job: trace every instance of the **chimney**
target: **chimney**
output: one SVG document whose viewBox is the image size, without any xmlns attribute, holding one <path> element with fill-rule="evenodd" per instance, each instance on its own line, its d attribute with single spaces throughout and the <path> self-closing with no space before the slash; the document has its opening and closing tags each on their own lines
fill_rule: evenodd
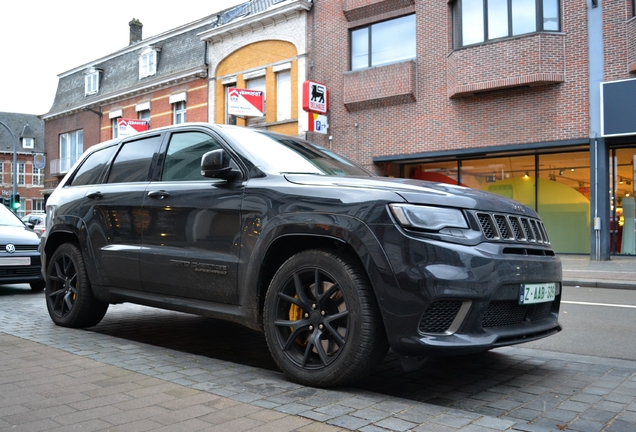
<svg viewBox="0 0 636 432">
<path fill-rule="evenodd" d="M 129 22 L 130 32 L 130 41 L 129 45 L 132 45 L 142 41 L 142 31 L 143 25 L 140 21 L 134 18 Z"/>
</svg>

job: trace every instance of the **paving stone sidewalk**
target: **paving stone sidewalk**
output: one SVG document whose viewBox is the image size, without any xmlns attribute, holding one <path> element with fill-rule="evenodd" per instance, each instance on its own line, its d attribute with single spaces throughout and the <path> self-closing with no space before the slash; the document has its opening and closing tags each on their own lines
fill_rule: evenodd
<svg viewBox="0 0 636 432">
<path fill-rule="evenodd" d="M 223 340 L 196 335 L 184 352 L 156 344 L 153 338 L 184 339 L 201 326 L 201 318 L 131 305 L 117 305 L 110 308 L 103 325 L 89 331 L 60 328 L 50 323 L 42 294 L 31 294 L 28 290 L 0 296 L 0 431 L 124 430 L 183 431 L 209 430 L 336 431 L 340 430 L 381 431 L 553 431 L 632 431 L 636 429 L 636 362 L 561 354 L 521 348 L 504 348 L 497 353 L 466 360 L 440 360 L 427 370 L 409 373 L 398 371 L 397 359 L 389 357 L 381 369 L 359 386 L 326 390 L 304 387 L 287 381 L 283 375 L 266 363 L 259 367 L 257 355 L 246 364 L 193 353 L 198 345 L 214 339 L 220 350 L 234 351 Z M 238 331 L 231 337 L 245 340 L 247 351 L 263 349 L 250 333 Z M 113 336 L 117 332 L 140 336 L 132 339 Z"/>
</svg>

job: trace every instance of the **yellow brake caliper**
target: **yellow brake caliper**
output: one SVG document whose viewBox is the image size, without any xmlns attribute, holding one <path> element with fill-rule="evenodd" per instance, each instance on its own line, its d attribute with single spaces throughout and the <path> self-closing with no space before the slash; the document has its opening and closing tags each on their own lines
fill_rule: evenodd
<svg viewBox="0 0 636 432">
<path fill-rule="evenodd" d="M 302 309 L 297 305 L 292 303 L 290 306 L 289 311 L 289 320 L 292 321 L 297 321 L 301 319 L 302 317 Z M 306 345 L 306 341 L 304 342 L 298 338 L 297 337 L 296 342 L 301 345 Z M 294 298 L 298 298 L 298 294 L 296 294 Z M 291 329 L 293 333 L 293 328 L 291 328 Z"/>
</svg>

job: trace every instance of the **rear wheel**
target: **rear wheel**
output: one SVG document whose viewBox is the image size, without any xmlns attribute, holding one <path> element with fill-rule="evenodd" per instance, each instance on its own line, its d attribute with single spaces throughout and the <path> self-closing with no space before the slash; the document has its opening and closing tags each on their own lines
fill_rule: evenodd
<svg viewBox="0 0 636 432">
<path fill-rule="evenodd" d="M 383 325 L 375 299 L 366 275 L 353 260 L 335 252 L 319 250 L 309 250 L 293 256 L 282 265 L 273 278 L 265 298 L 264 323 L 265 333 L 270 352 L 280 368 L 293 380 L 303 384 L 322 387 L 346 384 L 359 379 L 371 372 L 386 355 L 388 345 Z"/>
<path fill-rule="evenodd" d="M 77 245 L 72 243 L 65 243 L 55 251 L 47 268 L 45 293 L 48 311 L 51 318 L 55 324 L 66 327 L 81 328 L 94 326 L 99 323 L 107 311 L 109 304 L 97 300 L 94 296 L 87 275 L 83 257 Z"/>
</svg>

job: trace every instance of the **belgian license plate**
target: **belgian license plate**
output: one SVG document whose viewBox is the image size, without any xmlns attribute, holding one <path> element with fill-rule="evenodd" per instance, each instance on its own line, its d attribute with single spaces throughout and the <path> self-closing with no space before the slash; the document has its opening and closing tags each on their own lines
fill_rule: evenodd
<svg viewBox="0 0 636 432">
<path fill-rule="evenodd" d="M 0 259 L 0 266 L 26 266 L 31 265 L 31 261 L 30 257 L 3 257 L 1 258 Z"/>
<path fill-rule="evenodd" d="M 519 304 L 534 304 L 554 301 L 556 294 L 556 283 L 544 283 L 542 284 L 522 284 L 521 286 L 519 298 Z"/>
</svg>

